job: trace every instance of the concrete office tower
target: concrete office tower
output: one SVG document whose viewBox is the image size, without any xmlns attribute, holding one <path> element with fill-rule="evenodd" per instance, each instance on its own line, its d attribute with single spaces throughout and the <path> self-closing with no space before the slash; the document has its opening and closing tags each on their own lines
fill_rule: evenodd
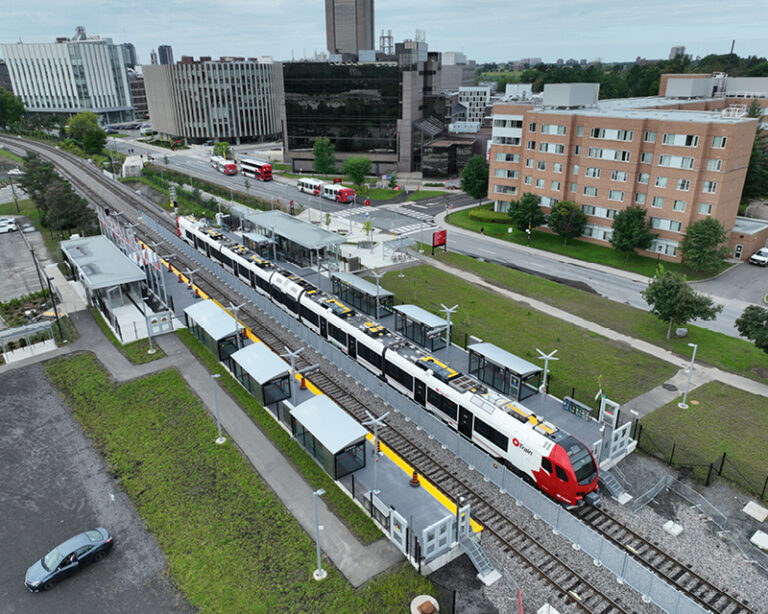
<svg viewBox="0 0 768 614">
<path fill-rule="evenodd" d="M 107 38 L 101 39 L 97 36 L 86 36 L 84 29 L 79 26 L 74 38 L 61 37 L 54 43 L 2 44 L 2 53 L 7 63 L 14 92 L 21 97 L 28 112 L 44 114 L 71 115 L 84 111 L 96 112 L 104 123 L 133 120 L 134 115 L 130 95 L 123 48 Z"/>
<path fill-rule="evenodd" d="M 358 54 L 360 50 L 368 50 L 375 49 L 374 34 L 374 0 L 326 0 L 326 21 L 327 43 L 328 52 L 332 54 L 342 53 Z"/>
<path fill-rule="evenodd" d="M 179 63 L 169 65 L 143 66 L 144 86 L 153 129 L 170 137 L 183 137 L 193 142 L 201 143 L 210 139 L 225 140 L 236 144 L 278 139 L 281 133 L 280 109 L 282 102 L 282 65 L 278 63 L 263 63 L 250 59 L 237 58 L 230 61 L 213 61 L 209 58 L 202 58 L 198 61 L 184 55 Z"/>
<path fill-rule="evenodd" d="M 529 193 L 539 196 L 546 213 L 559 201 L 568 200 L 578 203 L 589 218 L 582 240 L 609 246 L 615 214 L 632 205 L 644 207 L 657 237 L 646 254 L 672 261 L 681 261 L 680 245 L 690 223 L 710 216 L 719 220 L 730 233 L 731 254 L 736 257 L 748 256 L 768 239 L 768 226 L 755 224 L 738 217 L 739 202 L 758 121 L 746 116 L 746 100 L 738 98 L 738 91 L 768 92 L 768 79 L 738 80 L 730 86 L 722 86 L 723 75 L 697 75 L 695 80 L 683 75 L 663 75 L 660 88 L 667 96 L 598 100 L 599 83 L 547 84 L 539 102 L 507 102 L 494 104 L 488 197 L 494 200 L 496 211 L 508 210 L 509 202 Z M 724 97 L 711 96 L 718 85 Z"/>
<path fill-rule="evenodd" d="M 158 48 L 158 59 L 160 65 L 168 65 L 174 63 L 173 58 L 173 53 L 171 45 L 160 45 Z"/>
<path fill-rule="evenodd" d="M 671 60 L 677 57 L 685 55 L 685 46 L 674 46 L 670 48 L 669 59 Z"/>
<path fill-rule="evenodd" d="M 150 64 L 153 65 L 159 65 L 157 51 L 154 49 L 150 51 Z"/>
<path fill-rule="evenodd" d="M 137 65 L 138 61 L 136 52 L 135 47 L 132 43 L 123 43 L 122 46 L 124 51 L 126 64 L 131 68 Z"/>
</svg>

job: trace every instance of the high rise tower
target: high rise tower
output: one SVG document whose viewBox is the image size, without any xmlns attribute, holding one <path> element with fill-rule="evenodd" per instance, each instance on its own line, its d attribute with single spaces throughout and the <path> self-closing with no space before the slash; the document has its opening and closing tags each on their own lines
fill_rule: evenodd
<svg viewBox="0 0 768 614">
<path fill-rule="evenodd" d="M 370 50 L 375 49 L 374 36 L 374 0 L 326 0 L 326 20 L 327 46 L 329 53 L 349 53 L 356 54 L 361 50 Z"/>
</svg>

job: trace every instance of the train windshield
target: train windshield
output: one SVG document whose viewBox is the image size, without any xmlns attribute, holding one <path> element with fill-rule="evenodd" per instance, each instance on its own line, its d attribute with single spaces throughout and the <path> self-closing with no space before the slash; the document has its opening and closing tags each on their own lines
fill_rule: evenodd
<svg viewBox="0 0 768 614">
<path fill-rule="evenodd" d="M 587 448 L 583 444 L 572 437 L 568 437 L 560 443 L 567 453 L 577 480 L 578 484 L 587 484 L 593 481 L 597 474 L 597 469 L 592 456 Z"/>
</svg>

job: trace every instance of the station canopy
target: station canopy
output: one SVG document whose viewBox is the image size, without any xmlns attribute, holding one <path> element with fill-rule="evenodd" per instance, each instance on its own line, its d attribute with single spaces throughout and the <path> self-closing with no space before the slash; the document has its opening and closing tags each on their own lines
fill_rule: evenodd
<svg viewBox="0 0 768 614">
<path fill-rule="evenodd" d="M 322 229 L 315 225 L 279 211 L 252 212 L 245 217 L 246 221 L 262 230 L 266 234 L 274 225 L 274 232 L 280 236 L 307 249 L 314 250 L 322 249 L 334 245 L 338 245 L 344 242 L 344 238 L 332 232 Z"/>
<path fill-rule="evenodd" d="M 216 341 L 232 336 L 236 335 L 234 318 L 212 300 L 204 300 L 187 307 L 184 311 L 187 316 L 204 330 L 209 337 Z"/>
<path fill-rule="evenodd" d="M 530 375 L 544 371 L 542 367 L 533 364 L 490 343 L 483 342 L 474 344 L 468 346 L 468 350 L 484 357 L 491 362 L 510 371 L 524 378 Z"/>
<path fill-rule="evenodd" d="M 335 454 L 364 437 L 368 431 L 328 397 L 323 395 L 317 395 L 292 409 L 290 414 L 327 449 L 331 454 Z"/>
<path fill-rule="evenodd" d="M 417 322 L 430 329 L 447 328 L 448 324 L 447 320 L 442 318 L 415 305 L 398 305 L 392 308 L 410 320 Z"/>
<path fill-rule="evenodd" d="M 232 360 L 239 364 L 248 374 L 252 378 L 261 385 L 263 385 L 275 379 L 290 374 L 290 367 L 277 355 L 273 352 L 263 343 L 254 343 L 243 348 L 235 352 L 231 355 Z"/>
<path fill-rule="evenodd" d="M 333 273 L 335 278 L 357 290 L 362 294 L 377 297 L 385 297 L 394 296 L 393 293 L 379 286 L 377 295 L 377 288 L 376 284 L 370 282 L 352 273 Z"/>
<path fill-rule="evenodd" d="M 67 258 L 79 271 L 81 280 L 92 290 L 103 289 L 144 280 L 146 276 L 143 270 L 135 264 L 126 256 L 104 235 L 71 239 L 61 242 L 60 246 Z"/>
</svg>

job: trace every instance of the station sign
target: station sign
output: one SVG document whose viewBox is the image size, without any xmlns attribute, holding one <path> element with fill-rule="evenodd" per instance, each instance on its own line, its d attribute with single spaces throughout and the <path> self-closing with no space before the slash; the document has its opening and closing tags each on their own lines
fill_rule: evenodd
<svg viewBox="0 0 768 614">
<path fill-rule="evenodd" d="M 447 230 L 441 230 L 433 233 L 433 241 L 432 246 L 435 247 L 442 246 L 446 245 L 447 237 Z"/>
</svg>

